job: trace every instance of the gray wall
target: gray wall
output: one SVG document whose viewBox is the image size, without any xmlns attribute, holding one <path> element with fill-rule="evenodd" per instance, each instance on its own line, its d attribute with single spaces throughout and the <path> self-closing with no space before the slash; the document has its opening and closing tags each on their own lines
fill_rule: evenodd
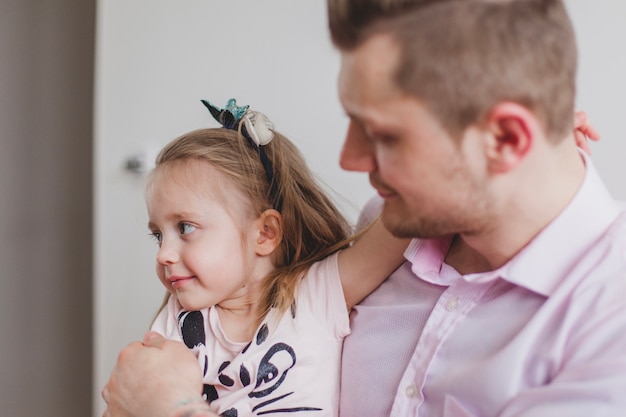
<svg viewBox="0 0 626 417">
<path fill-rule="evenodd" d="M 43 416 L 50 417 L 87 416 L 91 414 L 92 343 L 91 321 L 92 255 L 91 208 L 92 98 L 95 1 L 91 0 L 0 0 L 0 185 L 0 414 L 4 416 Z"/>
</svg>

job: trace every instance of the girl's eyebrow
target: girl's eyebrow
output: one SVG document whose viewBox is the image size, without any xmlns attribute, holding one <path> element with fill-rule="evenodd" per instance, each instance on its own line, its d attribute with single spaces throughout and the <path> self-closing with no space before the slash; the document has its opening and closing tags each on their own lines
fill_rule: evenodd
<svg viewBox="0 0 626 417">
<path fill-rule="evenodd" d="M 184 220 L 188 220 L 192 218 L 196 218 L 200 216 L 199 214 L 191 212 L 178 212 L 180 213 L 175 213 L 168 216 L 169 221 L 170 220 L 179 221 Z M 150 229 L 157 228 L 156 224 L 154 222 L 150 221 L 148 223 L 148 228 Z"/>
</svg>

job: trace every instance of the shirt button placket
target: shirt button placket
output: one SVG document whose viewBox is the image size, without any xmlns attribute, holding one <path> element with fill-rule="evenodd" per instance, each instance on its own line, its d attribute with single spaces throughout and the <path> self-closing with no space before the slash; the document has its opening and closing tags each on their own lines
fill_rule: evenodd
<svg viewBox="0 0 626 417">
<path fill-rule="evenodd" d="M 415 398 L 417 395 L 417 387 L 413 384 L 409 384 L 405 389 L 405 395 L 409 398 Z"/>
<path fill-rule="evenodd" d="M 451 299 L 447 302 L 445 307 L 447 311 L 452 312 L 456 311 L 459 305 L 459 299 L 458 297 L 454 299 Z"/>
</svg>

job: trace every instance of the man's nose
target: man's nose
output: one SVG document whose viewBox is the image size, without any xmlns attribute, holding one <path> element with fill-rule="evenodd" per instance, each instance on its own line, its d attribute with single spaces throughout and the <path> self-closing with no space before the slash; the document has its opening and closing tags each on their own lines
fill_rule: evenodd
<svg viewBox="0 0 626 417">
<path fill-rule="evenodd" d="M 367 138 L 363 129 L 352 122 L 350 122 L 343 145 L 340 157 L 340 164 L 341 168 L 348 171 L 367 172 L 373 172 L 376 168 L 376 164 L 373 143 Z"/>
</svg>

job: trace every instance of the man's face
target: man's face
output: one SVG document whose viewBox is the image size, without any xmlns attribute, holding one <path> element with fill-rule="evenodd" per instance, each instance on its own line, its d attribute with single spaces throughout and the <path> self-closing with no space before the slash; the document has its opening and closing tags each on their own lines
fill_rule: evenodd
<svg viewBox="0 0 626 417">
<path fill-rule="evenodd" d="M 339 80 L 339 93 L 342 104 L 350 119 L 340 161 L 342 168 L 352 171 L 368 172 L 371 184 L 384 199 L 383 222 L 395 235 L 406 237 L 435 237 L 458 233 L 477 233 L 486 225 L 489 205 L 480 132 L 472 128 L 467 129 L 460 140 L 452 139 L 431 112 L 415 98 L 404 93 L 394 84 L 393 75 L 400 50 L 388 36 L 376 34 L 355 50 L 343 52 Z"/>
</svg>

